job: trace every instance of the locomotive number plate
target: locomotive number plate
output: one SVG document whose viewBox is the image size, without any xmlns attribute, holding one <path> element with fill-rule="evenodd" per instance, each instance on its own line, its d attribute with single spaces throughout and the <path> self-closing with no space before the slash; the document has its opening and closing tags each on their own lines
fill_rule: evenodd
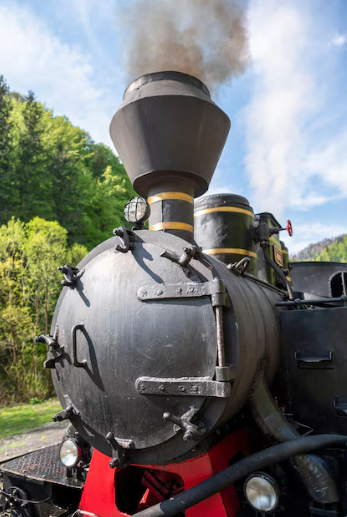
<svg viewBox="0 0 347 517">
<path fill-rule="evenodd" d="M 273 245 L 274 259 L 275 262 L 282 267 L 283 267 L 283 254 L 281 250 L 275 245 Z"/>
</svg>

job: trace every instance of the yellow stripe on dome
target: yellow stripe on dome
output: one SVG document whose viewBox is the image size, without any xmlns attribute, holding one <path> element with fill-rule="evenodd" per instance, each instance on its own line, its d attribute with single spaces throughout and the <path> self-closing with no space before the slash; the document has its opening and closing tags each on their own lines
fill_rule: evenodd
<svg viewBox="0 0 347 517">
<path fill-rule="evenodd" d="M 220 206 L 222 207 L 214 207 L 206 209 L 201 210 L 197 210 L 194 214 L 194 217 L 199 217 L 199 216 L 211 213 L 222 212 L 229 212 L 240 213 L 245 214 L 254 218 L 254 214 L 252 211 L 240 208 L 234 207 Z"/>
</svg>

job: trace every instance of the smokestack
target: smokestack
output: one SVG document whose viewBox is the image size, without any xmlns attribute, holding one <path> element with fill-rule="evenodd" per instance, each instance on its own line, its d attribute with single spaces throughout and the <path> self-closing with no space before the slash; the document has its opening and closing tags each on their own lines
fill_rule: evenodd
<svg viewBox="0 0 347 517">
<path fill-rule="evenodd" d="M 230 127 L 230 121 L 226 114 L 212 101 L 208 89 L 201 81 L 190 75 L 172 71 L 165 71 L 145 75 L 131 83 L 125 92 L 123 103 L 112 119 L 110 130 L 111 137 L 136 192 L 147 199 L 151 205 L 151 215 L 149 221 L 149 228 L 155 230 L 165 230 L 180 236 L 189 241 L 193 239 L 194 209 L 193 199 L 205 193 L 208 188 L 225 143 Z"/>
</svg>

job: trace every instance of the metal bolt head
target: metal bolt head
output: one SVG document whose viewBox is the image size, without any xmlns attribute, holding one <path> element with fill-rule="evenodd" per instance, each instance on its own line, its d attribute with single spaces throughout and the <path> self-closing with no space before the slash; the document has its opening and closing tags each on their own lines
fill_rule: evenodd
<svg viewBox="0 0 347 517">
<path fill-rule="evenodd" d="M 140 392 L 144 392 L 145 390 L 145 386 L 142 384 L 139 385 L 139 390 Z"/>
<path fill-rule="evenodd" d="M 163 291 L 159 289 L 156 293 L 157 296 L 159 296 L 163 294 Z"/>
<path fill-rule="evenodd" d="M 120 461 L 118 460 L 120 459 L 115 458 L 113 459 L 109 462 L 110 467 L 113 468 L 119 468 L 121 465 Z"/>
<path fill-rule="evenodd" d="M 191 441 L 193 437 L 193 435 L 191 431 L 186 431 L 183 437 L 183 440 L 186 441 Z"/>
<path fill-rule="evenodd" d="M 178 387 L 179 391 L 184 392 L 186 391 L 186 388 L 185 387 L 181 385 L 181 386 Z"/>
<path fill-rule="evenodd" d="M 160 385 L 159 388 L 160 391 L 164 391 L 165 389 L 164 385 Z"/>
</svg>

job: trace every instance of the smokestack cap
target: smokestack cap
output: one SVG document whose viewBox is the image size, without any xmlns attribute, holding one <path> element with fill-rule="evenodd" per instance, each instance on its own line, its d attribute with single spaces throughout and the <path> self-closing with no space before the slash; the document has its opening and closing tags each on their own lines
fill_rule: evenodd
<svg viewBox="0 0 347 517">
<path fill-rule="evenodd" d="M 181 72 L 173 71 L 163 71 L 161 72 L 151 73 L 141 76 L 137 79 L 132 82 L 126 89 L 124 93 L 123 99 L 125 99 L 129 93 L 140 88 L 140 87 L 155 81 L 168 80 L 172 81 L 176 81 L 194 86 L 199 89 L 209 97 L 211 97 L 210 93 L 208 89 L 204 83 L 197 78 L 193 76 Z"/>
<path fill-rule="evenodd" d="M 194 77 L 178 72 L 167 71 L 144 75 L 131 83 L 125 92 L 123 103 L 112 119 L 110 130 L 111 137 L 135 190 L 142 196 L 147 197 L 148 189 L 155 184 L 164 181 L 172 182 L 179 179 L 184 179 L 192 183 L 196 197 L 201 195 L 207 190 L 225 143 L 230 127 L 230 121 L 226 114 L 212 101 L 208 90 L 202 82 Z"/>
</svg>

